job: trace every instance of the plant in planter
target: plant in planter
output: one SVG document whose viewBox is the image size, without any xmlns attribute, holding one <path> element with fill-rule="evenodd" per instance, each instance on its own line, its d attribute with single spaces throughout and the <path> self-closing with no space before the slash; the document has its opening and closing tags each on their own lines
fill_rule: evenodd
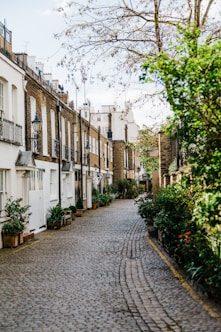
<svg viewBox="0 0 221 332">
<path fill-rule="evenodd" d="M 7 214 L 7 216 L 11 219 L 6 223 L 4 224 L 2 228 L 3 246 L 6 247 L 15 247 L 19 244 L 23 244 L 23 231 L 30 215 L 28 211 L 30 205 L 22 206 L 21 207 L 21 203 L 22 199 L 21 198 L 13 200 L 11 197 L 7 202 L 5 206 L 5 210 Z"/>
<path fill-rule="evenodd" d="M 99 205 L 99 200 L 98 196 L 92 196 L 92 209 L 97 209 Z"/>
<path fill-rule="evenodd" d="M 99 205 L 99 191 L 95 188 L 93 188 L 92 191 L 92 209 L 97 209 Z"/>
<path fill-rule="evenodd" d="M 64 211 L 60 205 L 58 203 L 57 205 L 48 209 L 47 220 L 47 228 L 50 229 L 59 229 L 61 228 L 64 212 Z"/>
<path fill-rule="evenodd" d="M 3 247 L 6 248 L 17 247 L 17 246 L 22 243 L 19 240 L 19 236 L 22 231 L 23 233 L 24 227 L 24 225 L 18 221 L 9 221 L 3 225 L 2 229 Z"/>
<path fill-rule="evenodd" d="M 81 197 L 79 197 L 76 204 L 76 211 L 75 215 L 79 217 L 81 217 L 83 213 L 84 210 L 83 205 L 83 198 Z"/>
<path fill-rule="evenodd" d="M 75 205 L 70 205 L 69 208 L 71 210 L 72 214 L 72 220 L 76 219 L 75 218 L 75 214 L 77 210 Z"/>
</svg>

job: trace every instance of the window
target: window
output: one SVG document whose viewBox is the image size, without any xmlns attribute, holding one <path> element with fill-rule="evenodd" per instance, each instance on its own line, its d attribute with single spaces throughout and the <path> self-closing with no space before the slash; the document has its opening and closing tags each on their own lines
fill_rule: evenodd
<svg viewBox="0 0 221 332">
<path fill-rule="evenodd" d="M 71 174 L 67 174 L 66 178 L 67 190 L 67 197 L 72 197 L 72 186 L 73 188 L 72 183 L 72 176 Z"/>
<path fill-rule="evenodd" d="M 35 98 L 31 96 L 30 99 L 30 104 L 31 116 L 31 120 L 29 121 L 33 121 L 35 117 L 36 113 L 36 100 Z M 32 147 L 31 147 L 33 152 L 35 152 L 36 148 L 35 147 L 35 139 L 32 138 L 35 138 L 35 134 L 34 129 L 32 123 L 30 123 L 31 127 L 31 129 Z"/>
<path fill-rule="evenodd" d="M 2 209 L 3 210 L 6 203 L 7 198 L 8 176 L 8 171 L 3 169 L 0 169 L 0 213 Z"/>
<path fill-rule="evenodd" d="M 17 97 L 17 87 L 13 85 L 12 86 L 12 92 L 11 90 L 12 96 L 12 115 L 14 119 L 15 122 L 18 123 L 20 123 L 18 122 L 22 120 L 21 119 L 17 119 L 18 114 L 17 109 L 18 102 Z"/>
<path fill-rule="evenodd" d="M 4 108 L 4 85 L 0 80 L 0 112 L 2 110 L 3 112 Z"/>
<path fill-rule="evenodd" d="M 58 187 L 57 171 L 53 169 L 51 169 L 50 172 L 50 198 L 51 200 L 56 199 L 57 199 Z"/>
<path fill-rule="evenodd" d="M 47 119 L 47 113 L 46 106 L 44 105 L 42 105 L 42 128 L 43 144 L 43 155 L 47 156 L 48 154 L 48 136 Z"/>
<path fill-rule="evenodd" d="M 30 171 L 29 188 L 30 191 L 34 191 L 43 190 L 43 171 L 39 170 L 33 170 L 35 171 Z"/>
</svg>

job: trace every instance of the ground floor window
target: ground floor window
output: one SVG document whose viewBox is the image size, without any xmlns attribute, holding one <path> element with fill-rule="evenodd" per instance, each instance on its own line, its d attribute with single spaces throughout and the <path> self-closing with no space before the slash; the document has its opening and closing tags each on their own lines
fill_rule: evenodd
<svg viewBox="0 0 221 332">
<path fill-rule="evenodd" d="M 53 169 L 51 169 L 50 172 L 50 200 L 57 199 L 58 195 L 58 180 L 57 171 Z"/>
<path fill-rule="evenodd" d="M 31 191 L 43 190 L 43 171 L 41 170 L 32 170 L 34 171 L 30 171 L 29 188 L 30 192 Z"/>
<path fill-rule="evenodd" d="M 4 169 L 0 169 L 0 214 L 2 210 L 4 210 L 5 205 L 8 197 L 8 173 L 9 171 Z"/>
<path fill-rule="evenodd" d="M 72 197 L 73 193 L 73 189 L 72 178 L 72 174 L 67 174 L 67 178 L 66 176 L 67 182 L 67 197 Z"/>
</svg>

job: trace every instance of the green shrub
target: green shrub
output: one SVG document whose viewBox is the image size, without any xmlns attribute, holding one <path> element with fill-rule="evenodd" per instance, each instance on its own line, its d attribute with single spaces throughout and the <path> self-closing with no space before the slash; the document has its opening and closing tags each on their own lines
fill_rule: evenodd
<svg viewBox="0 0 221 332">
<path fill-rule="evenodd" d="M 102 207 L 107 205 L 108 203 L 109 205 L 110 199 L 109 201 L 109 196 L 105 194 L 100 193 L 98 196 L 98 200 L 99 206 L 100 206 Z"/>
<path fill-rule="evenodd" d="M 61 226 L 62 219 L 64 214 L 64 210 L 62 208 L 58 203 L 57 205 L 48 209 L 47 218 L 47 224 L 48 228 L 55 227 L 60 228 Z"/>
<path fill-rule="evenodd" d="M 70 205 L 69 208 L 73 213 L 76 213 L 76 206 L 72 205 Z"/>
<path fill-rule="evenodd" d="M 12 222 L 8 222 L 3 225 L 2 230 L 2 234 L 14 235 L 18 234 L 24 230 L 24 225 L 19 221 L 10 221 Z"/>
<path fill-rule="evenodd" d="M 80 196 L 77 201 L 76 206 L 77 209 L 83 209 L 83 198 Z"/>
<path fill-rule="evenodd" d="M 221 261 L 219 257 L 215 254 L 210 245 L 210 241 L 204 232 L 197 231 L 197 233 L 190 236 L 189 241 L 183 247 L 184 267 L 190 279 L 195 284 L 204 292 L 211 296 L 216 297 L 220 300 L 221 294 Z"/>
<path fill-rule="evenodd" d="M 4 208 L 7 214 L 7 216 L 11 219 L 6 223 L 4 224 L 2 228 L 2 234 L 14 234 L 12 235 L 18 234 L 24 230 L 26 222 L 27 223 L 28 223 L 28 219 L 31 213 L 27 212 L 30 206 L 29 205 L 23 206 L 21 206 L 22 198 L 17 199 L 13 200 L 12 198 L 9 198 Z"/>
<path fill-rule="evenodd" d="M 153 226 L 154 218 L 156 217 L 157 211 L 156 206 L 153 200 L 152 199 L 148 199 L 150 200 L 140 202 L 138 205 L 138 212 L 139 214 L 144 220 L 148 227 L 149 226 Z"/>
<path fill-rule="evenodd" d="M 163 244 L 167 249 L 171 255 L 178 257 L 179 241 L 179 235 L 189 231 L 193 232 L 195 229 L 195 225 L 191 222 L 192 212 L 191 195 L 188 188 L 187 188 L 181 184 L 175 184 L 163 188 L 156 194 L 155 201 L 157 213 L 154 219 L 154 224 L 162 233 Z"/>
</svg>

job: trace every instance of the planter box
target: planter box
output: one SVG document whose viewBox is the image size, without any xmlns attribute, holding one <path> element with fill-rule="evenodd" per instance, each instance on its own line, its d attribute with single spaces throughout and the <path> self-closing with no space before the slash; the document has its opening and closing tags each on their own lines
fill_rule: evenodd
<svg viewBox="0 0 221 332">
<path fill-rule="evenodd" d="M 26 242 L 32 239 L 34 239 L 34 233 L 24 233 L 23 238 L 24 238 L 24 242 Z"/>
<path fill-rule="evenodd" d="M 19 234 L 19 241 L 18 239 L 19 245 L 24 243 L 24 234 L 25 233 L 21 232 Z"/>
<path fill-rule="evenodd" d="M 2 234 L 3 244 L 3 248 L 14 248 L 18 246 L 19 242 L 19 236 L 18 234 L 16 235 Z"/>
<path fill-rule="evenodd" d="M 82 217 L 84 210 L 85 209 L 77 209 L 77 210 L 75 214 L 76 217 Z"/>
</svg>

